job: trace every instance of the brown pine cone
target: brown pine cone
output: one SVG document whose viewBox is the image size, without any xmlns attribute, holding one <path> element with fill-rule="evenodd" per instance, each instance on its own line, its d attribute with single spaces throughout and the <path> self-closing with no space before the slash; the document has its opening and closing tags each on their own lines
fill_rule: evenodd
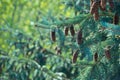
<svg viewBox="0 0 120 80">
<path fill-rule="evenodd" d="M 75 63 L 77 61 L 78 53 L 79 55 L 79 50 L 77 50 L 73 53 L 72 62 L 73 63 Z"/>
<path fill-rule="evenodd" d="M 104 11 L 106 7 L 106 0 L 101 0 L 100 3 L 100 4 L 101 7 Z"/>
<path fill-rule="evenodd" d="M 71 25 L 70 28 L 70 32 L 73 37 L 75 35 L 75 31 L 73 25 Z"/>
<path fill-rule="evenodd" d="M 50 36 L 52 41 L 56 41 L 55 30 L 53 32 L 52 30 Z"/>
<path fill-rule="evenodd" d="M 80 30 L 77 32 L 77 36 L 76 40 L 78 44 L 81 44 L 82 42 L 82 30 Z"/>
<path fill-rule="evenodd" d="M 113 18 L 113 24 L 117 25 L 118 23 L 119 25 L 119 16 L 117 12 L 116 12 Z"/>
<path fill-rule="evenodd" d="M 94 16 L 94 20 L 98 20 L 99 18 L 99 12 L 97 11 L 92 15 Z"/>
<path fill-rule="evenodd" d="M 90 7 L 91 7 L 94 1 L 92 0 L 90 0 Z"/>
<path fill-rule="evenodd" d="M 98 11 L 98 8 L 100 4 L 98 3 L 100 2 L 93 2 L 91 8 L 90 9 L 90 13 L 93 14 L 97 11 Z"/>
<path fill-rule="evenodd" d="M 66 37 L 68 34 L 68 32 L 69 28 L 67 27 L 65 27 L 64 32 Z"/>
<path fill-rule="evenodd" d="M 111 57 L 110 52 L 107 48 L 105 51 L 105 57 L 109 60 Z"/>
<path fill-rule="evenodd" d="M 95 62 L 99 61 L 98 60 L 98 53 L 96 52 L 93 57 Z"/>
</svg>

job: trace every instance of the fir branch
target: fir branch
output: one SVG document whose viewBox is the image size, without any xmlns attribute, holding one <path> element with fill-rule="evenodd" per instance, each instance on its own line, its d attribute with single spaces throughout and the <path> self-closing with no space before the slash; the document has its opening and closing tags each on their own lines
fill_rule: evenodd
<svg viewBox="0 0 120 80">
<path fill-rule="evenodd" d="M 21 57 L 23 58 L 21 58 L 13 56 L 14 57 L 10 56 L 0 55 L 0 59 L 12 59 L 18 61 L 22 61 L 20 60 L 24 61 L 23 60 L 26 62 L 30 62 L 34 64 L 38 67 L 38 69 L 42 67 L 35 61 L 27 58 Z"/>
<path fill-rule="evenodd" d="M 87 19 L 90 18 L 91 14 L 85 14 L 87 15 L 82 14 L 78 16 L 73 18 L 70 18 L 66 20 L 57 21 L 48 25 L 43 24 L 39 23 L 36 23 L 35 26 L 38 27 L 46 29 L 50 29 L 51 26 L 55 27 L 59 27 L 67 25 L 70 25 L 80 23 L 82 19 L 82 23 L 86 21 L 84 20 L 88 20 Z M 83 19 L 84 17 L 85 19 Z M 70 26 L 68 26 L 68 27 L 69 27 Z"/>
<path fill-rule="evenodd" d="M 56 27 L 60 27 L 68 25 L 76 24 L 80 23 L 79 24 L 80 26 L 87 20 L 93 16 L 90 14 L 79 14 L 81 15 L 71 18 L 66 19 L 59 21 L 61 20 L 58 20 L 52 23 L 47 25 L 40 23 L 36 23 L 35 26 L 38 27 L 46 29 L 51 29 L 51 26 L 55 28 Z M 105 13 L 101 13 L 100 16 L 110 16 L 110 17 L 114 15 L 111 13 L 108 14 L 108 12 L 103 12 Z M 70 26 L 66 26 L 68 27 Z"/>
<path fill-rule="evenodd" d="M 12 59 L 16 61 L 21 61 L 22 60 L 24 62 L 31 62 L 32 66 L 34 63 L 37 67 L 37 68 L 51 76 L 52 76 L 52 78 L 58 79 L 56 75 L 54 74 L 55 73 L 43 66 L 42 68 L 36 61 L 26 58 L 22 57 L 22 58 L 17 57 L 13 56 L 15 57 L 9 56 L 0 55 L 0 59 Z M 33 63 L 33 64 L 32 65 L 32 63 Z"/>
</svg>

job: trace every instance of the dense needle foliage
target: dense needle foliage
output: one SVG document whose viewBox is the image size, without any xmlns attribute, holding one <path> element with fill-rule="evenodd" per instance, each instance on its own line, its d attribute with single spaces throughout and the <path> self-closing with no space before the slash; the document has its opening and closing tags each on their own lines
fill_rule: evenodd
<svg viewBox="0 0 120 80">
<path fill-rule="evenodd" d="M 0 0 L 0 80 L 119 80 L 120 78 L 120 23 L 119 19 L 120 19 L 120 0 Z"/>
</svg>

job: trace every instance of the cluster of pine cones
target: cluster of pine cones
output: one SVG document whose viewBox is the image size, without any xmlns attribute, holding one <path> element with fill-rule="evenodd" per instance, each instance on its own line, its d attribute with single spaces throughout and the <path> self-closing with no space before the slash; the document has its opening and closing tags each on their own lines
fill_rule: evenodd
<svg viewBox="0 0 120 80">
<path fill-rule="evenodd" d="M 106 9 L 106 5 L 108 1 L 110 8 L 111 9 L 115 8 L 114 7 L 114 3 L 113 0 L 91 0 L 90 7 L 90 13 L 94 16 L 94 20 L 98 20 L 99 18 L 99 7 L 101 11 L 105 11 Z"/>
</svg>

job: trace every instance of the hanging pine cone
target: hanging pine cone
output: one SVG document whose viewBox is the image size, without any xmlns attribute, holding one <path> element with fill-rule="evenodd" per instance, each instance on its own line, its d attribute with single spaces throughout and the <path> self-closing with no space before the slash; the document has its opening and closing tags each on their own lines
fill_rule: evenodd
<svg viewBox="0 0 120 80">
<path fill-rule="evenodd" d="M 68 34 L 68 32 L 69 28 L 67 27 L 65 27 L 64 32 L 66 37 Z"/>
<path fill-rule="evenodd" d="M 90 0 L 90 7 L 91 7 L 94 1 L 92 0 Z"/>
<path fill-rule="evenodd" d="M 75 35 L 75 31 L 73 25 L 71 25 L 70 28 L 70 32 L 73 37 Z"/>
<path fill-rule="evenodd" d="M 93 57 L 95 62 L 99 61 L 98 60 L 98 53 L 96 52 Z"/>
<path fill-rule="evenodd" d="M 109 60 L 111 58 L 110 51 L 111 50 L 107 49 L 105 51 L 105 57 Z"/>
<path fill-rule="evenodd" d="M 51 31 L 51 39 L 52 41 L 56 41 L 55 30 Z"/>
<path fill-rule="evenodd" d="M 94 20 L 98 20 L 99 18 L 99 12 L 97 11 L 92 15 L 94 16 Z"/>
<path fill-rule="evenodd" d="M 94 18 L 94 20 L 98 20 L 99 19 L 99 15 L 98 11 L 100 3 L 99 1 L 97 2 L 94 1 L 92 4 L 92 5 L 90 9 L 90 13 L 93 14 Z"/>
<path fill-rule="evenodd" d="M 77 61 L 77 57 L 78 57 L 79 50 L 77 50 L 73 53 L 72 62 L 73 63 L 75 63 Z"/>
<path fill-rule="evenodd" d="M 91 7 L 90 8 L 90 13 L 93 14 L 97 11 L 98 11 L 98 8 L 100 4 L 98 3 L 100 2 L 93 2 Z"/>
<path fill-rule="evenodd" d="M 113 19 L 113 24 L 117 25 L 118 23 L 119 25 L 119 16 L 117 12 L 116 12 Z"/>
<path fill-rule="evenodd" d="M 106 0 L 101 0 L 100 3 L 100 4 L 101 7 L 104 11 L 106 7 Z"/>
<path fill-rule="evenodd" d="M 77 36 L 76 40 L 78 44 L 81 44 L 82 42 L 82 30 L 80 30 L 77 32 Z"/>
</svg>

